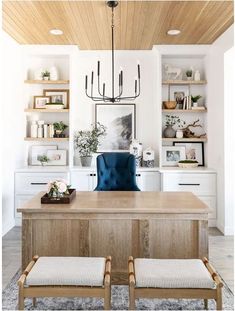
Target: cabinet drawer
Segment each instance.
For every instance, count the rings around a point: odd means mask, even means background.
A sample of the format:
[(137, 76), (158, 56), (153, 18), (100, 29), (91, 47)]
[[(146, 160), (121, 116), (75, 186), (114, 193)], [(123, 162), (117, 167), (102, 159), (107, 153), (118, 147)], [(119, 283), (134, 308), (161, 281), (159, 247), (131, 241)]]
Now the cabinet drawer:
[(179, 173), (181, 174), (173, 173), (163, 173), (163, 181), (162, 185), (163, 187), (163, 191), (187, 191), (192, 192), (197, 195), (207, 196), (211, 196), (216, 195), (216, 174), (199, 174)]
[(46, 191), (47, 187), (47, 183), (52, 180), (59, 179), (63, 179), (68, 180), (68, 174), (66, 173), (16, 173), (15, 176), (15, 193), (18, 194), (35, 194), (41, 191)]

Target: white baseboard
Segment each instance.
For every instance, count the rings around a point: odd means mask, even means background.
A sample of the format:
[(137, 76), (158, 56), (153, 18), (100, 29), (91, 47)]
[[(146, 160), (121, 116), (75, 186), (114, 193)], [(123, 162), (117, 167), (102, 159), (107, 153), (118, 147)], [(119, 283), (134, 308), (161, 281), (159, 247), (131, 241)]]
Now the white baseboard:
[(2, 237), (10, 231), (15, 225), (15, 221), (13, 219), (12, 221), (6, 224), (4, 222), (2, 225)]
[(234, 228), (232, 227), (225, 226), (220, 223), (216, 222), (218, 223), (216, 225), (219, 230), (226, 236), (234, 235)]

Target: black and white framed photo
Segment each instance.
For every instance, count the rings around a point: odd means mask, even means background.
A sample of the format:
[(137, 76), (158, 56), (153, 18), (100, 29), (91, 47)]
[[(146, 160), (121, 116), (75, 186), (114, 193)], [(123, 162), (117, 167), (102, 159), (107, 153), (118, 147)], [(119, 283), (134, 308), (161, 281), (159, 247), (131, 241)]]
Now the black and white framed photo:
[(174, 98), (177, 104), (177, 109), (183, 109), (183, 103), (185, 95), (185, 93), (180, 91), (176, 91), (178, 92), (174, 92)]
[(121, 151), (125, 151), (129, 150), (131, 142), (136, 136), (136, 109), (135, 104), (96, 104), (95, 109), (95, 121), (100, 123), (106, 127), (106, 136), (101, 140), (98, 152)]
[(204, 166), (204, 143), (202, 142), (173, 142), (173, 145), (176, 146), (183, 146), (185, 147), (186, 159), (189, 160), (194, 160), (198, 161), (198, 165), (200, 166)]
[(179, 146), (163, 146), (162, 149), (162, 166), (177, 166), (179, 160), (185, 160), (185, 147)]

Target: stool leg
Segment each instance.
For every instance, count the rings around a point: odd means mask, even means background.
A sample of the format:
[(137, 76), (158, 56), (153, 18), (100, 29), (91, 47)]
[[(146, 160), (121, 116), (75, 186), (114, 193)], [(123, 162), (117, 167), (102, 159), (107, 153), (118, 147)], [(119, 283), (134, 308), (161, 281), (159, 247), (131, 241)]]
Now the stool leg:
[(23, 292), (20, 288), (19, 290), (18, 305), (18, 309), (20, 310), (24, 310), (24, 299)]
[(135, 296), (134, 289), (134, 285), (130, 284), (129, 287), (129, 310), (135, 310)]
[(105, 285), (104, 292), (104, 310), (110, 310), (111, 308), (111, 286), (109, 285)]
[(208, 299), (204, 299), (204, 307), (206, 311), (208, 308)]
[(33, 297), (33, 307), (36, 307), (36, 299), (37, 298)]
[(216, 310), (222, 310), (222, 292), (221, 287), (217, 287), (217, 291), (216, 306), (217, 306)]

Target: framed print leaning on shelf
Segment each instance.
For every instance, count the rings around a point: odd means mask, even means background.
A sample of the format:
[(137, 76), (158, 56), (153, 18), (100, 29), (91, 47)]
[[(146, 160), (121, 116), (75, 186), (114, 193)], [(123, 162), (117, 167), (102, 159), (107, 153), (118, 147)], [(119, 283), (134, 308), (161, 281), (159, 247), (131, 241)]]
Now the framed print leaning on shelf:
[(194, 160), (198, 161), (199, 165), (198, 163), (199, 166), (204, 166), (204, 143), (202, 142), (173, 142), (173, 145), (176, 146), (183, 146), (185, 147), (186, 157), (187, 160)]
[(185, 160), (185, 147), (179, 146), (163, 146), (162, 149), (162, 166), (177, 166), (179, 160)]
[[(55, 150), (57, 149), (57, 145), (44, 145), (46, 146), (40, 145), (36, 145), (31, 147), (31, 165), (41, 165), (41, 162), (37, 160), (39, 156), (47, 155), (47, 151), (50, 150), (54, 149)], [(46, 165), (48, 165), (47, 162)]]
[(69, 90), (67, 89), (45, 89), (44, 88), (43, 93), (46, 96), (50, 96), (51, 100), (51, 103), (56, 103), (65, 105), (64, 106), (64, 108), (69, 108)]
[(65, 166), (67, 161), (67, 151), (65, 150), (61, 150), (57, 149), (59, 150), (48, 150), (47, 152), (47, 156), (49, 159), (48, 165), (58, 165)]
[(135, 137), (136, 133), (136, 109), (135, 104), (96, 104), (95, 109), (95, 122), (98, 122), (106, 127), (106, 133), (105, 137), (101, 140), (100, 145), (97, 152), (120, 151), (129, 151), (130, 146), (131, 142)]
[(44, 106), (48, 103), (50, 103), (51, 99), (51, 97), (49, 96), (34, 96), (34, 104), (33, 108), (36, 109), (43, 109), (47, 108)]

